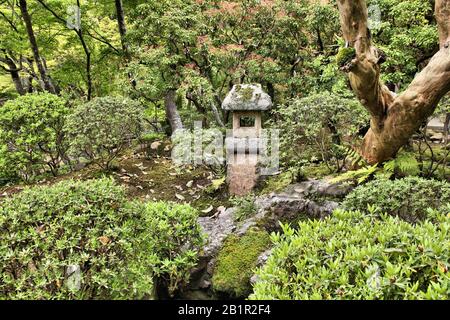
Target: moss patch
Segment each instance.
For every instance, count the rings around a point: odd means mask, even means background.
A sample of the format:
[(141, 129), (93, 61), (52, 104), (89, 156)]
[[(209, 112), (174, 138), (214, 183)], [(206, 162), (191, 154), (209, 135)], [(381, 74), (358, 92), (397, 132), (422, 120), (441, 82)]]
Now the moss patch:
[(281, 191), (287, 187), (291, 184), (296, 182), (296, 178), (292, 172), (288, 171), (284, 172), (277, 176), (273, 176), (271, 177), (265, 181), (261, 191), (260, 190), (259, 194), (263, 195)]
[(338, 53), (336, 57), (336, 63), (337, 63), (339, 67), (343, 67), (354, 58), (356, 57), (356, 51), (354, 48), (350, 47), (346, 48), (340, 48)]
[(248, 296), (252, 290), (250, 280), (257, 265), (257, 259), (261, 253), (268, 249), (271, 243), (269, 235), (266, 231), (262, 231), (257, 229), (251, 229), (248, 233), (241, 237), (234, 235), (230, 235), (226, 240), (223, 247), (220, 252), (218, 258), (217, 263), (212, 280), (213, 289), (218, 292), (227, 293), (233, 297), (240, 298)]
[(332, 173), (325, 163), (322, 163), (318, 164), (314, 164), (307, 166), (303, 168), (303, 173), (306, 177), (311, 178), (321, 179), (322, 178), (328, 176)]

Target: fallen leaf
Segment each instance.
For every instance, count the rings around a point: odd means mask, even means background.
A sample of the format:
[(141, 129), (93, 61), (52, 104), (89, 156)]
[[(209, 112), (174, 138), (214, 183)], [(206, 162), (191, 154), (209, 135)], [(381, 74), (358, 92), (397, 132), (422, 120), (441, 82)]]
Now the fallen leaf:
[(186, 183), (186, 187), (191, 188), (193, 184), (193, 180), (190, 181)]
[(160, 141), (156, 141), (152, 143), (150, 147), (152, 150), (156, 150), (160, 147), (161, 143)]
[(185, 200), (185, 197), (179, 194), (175, 194), (176, 198), (182, 201)]
[(211, 206), (204, 210), (201, 211), (204, 213), (211, 213), (209, 212), (213, 211), (214, 208), (211, 204)]
[(105, 236), (102, 236), (97, 239), (104, 245), (107, 245), (110, 241), (110, 239), (109, 238)]

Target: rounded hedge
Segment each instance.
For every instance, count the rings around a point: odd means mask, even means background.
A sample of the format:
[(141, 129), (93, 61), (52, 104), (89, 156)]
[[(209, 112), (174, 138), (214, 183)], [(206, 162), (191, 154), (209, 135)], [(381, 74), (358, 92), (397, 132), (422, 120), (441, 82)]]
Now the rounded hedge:
[(304, 300), (315, 299), (449, 299), (450, 295), (450, 216), (440, 215), (436, 224), (428, 221), (414, 225), (392, 216), (384, 215), (380, 217), (357, 212), (349, 212), (339, 210), (325, 220), (300, 222), (298, 231), (284, 225), (284, 235), (272, 234), (275, 248), (266, 265), (257, 272), (258, 280), (254, 286), (254, 292), (250, 298), (263, 300), (284, 299)]
[(130, 299), (155, 298), (154, 279), (166, 280), (172, 291), (187, 278), (190, 269), (196, 262), (196, 253), (201, 243), (200, 229), (196, 222), (197, 213), (192, 207), (165, 203), (127, 202), (124, 189), (108, 178), (83, 182), (67, 180), (56, 185), (30, 188), (4, 201), (0, 206), (0, 299)]
[(428, 216), (427, 210), (430, 208), (446, 213), (450, 212), (450, 183), (442, 181), (433, 180), (429, 180), (417, 177), (406, 177), (406, 178), (395, 180), (375, 180), (354, 189), (344, 200), (342, 207), (348, 210), (354, 210), (367, 211), (369, 206), (377, 208), (382, 212), (389, 214), (396, 215), (410, 222), (414, 222), (422, 220)]
[(76, 157), (83, 157), (98, 163), (103, 169), (109, 169), (112, 162), (133, 140), (140, 137), (143, 132), (143, 127), (144, 109), (138, 102), (128, 99), (117, 97), (98, 97), (89, 102), (76, 106), (73, 111), (67, 118), (65, 129), (68, 134), (70, 142), (70, 154)]
[(10, 175), (15, 175), (28, 182), (36, 176), (49, 170), (56, 175), (65, 156), (66, 146), (64, 142), (64, 134), (63, 129), (65, 117), (69, 112), (65, 100), (55, 95), (47, 93), (35, 93), (21, 96), (4, 104), (0, 109), (0, 169)]

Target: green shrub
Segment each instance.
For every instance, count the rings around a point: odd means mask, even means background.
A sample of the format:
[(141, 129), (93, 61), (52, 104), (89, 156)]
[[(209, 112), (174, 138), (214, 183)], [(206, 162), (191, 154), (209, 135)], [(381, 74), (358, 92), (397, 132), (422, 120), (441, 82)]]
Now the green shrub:
[(427, 218), (427, 208), (435, 209), (439, 211), (446, 211), (450, 212), (450, 183), (441, 181), (431, 180), (415, 177), (406, 177), (406, 178), (395, 180), (388, 180), (382, 179), (372, 181), (353, 190), (345, 199), (342, 206), (349, 210), (357, 210), (366, 211), (370, 205), (377, 208), (382, 212), (398, 216), (410, 222), (415, 222)]
[(249, 195), (238, 197), (234, 197), (230, 199), (231, 204), (235, 207), (234, 217), (236, 221), (242, 221), (251, 217), (257, 213), (257, 208), (255, 204), (255, 195), (253, 194), (249, 194)]
[(131, 214), (137, 214), (143, 217), (142, 225), (140, 230), (145, 244), (143, 250), (151, 249), (151, 254), (155, 256), (155, 260), (152, 271), (155, 276), (168, 288), (169, 294), (173, 294), (181, 284), (188, 282), (190, 274), (190, 270), (196, 265), (198, 251), (203, 244), (203, 240), (200, 227), (197, 223), (198, 213), (195, 209), (188, 205), (180, 205), (175, 203), (157, 202), (142, 203), (135, 201), (128, 206), (127, 210), (131, 210)]
[(133, 140), (141, 136), (143, 129), (143, 109), (140, 104), (128, 99), (109, 97), (103, 97), (94, 99), (87, 103), (78, 105), (67, 119), (66, 130), (70, 139), (70, 153), (75, 156), (80, 157), (85, 157), (90, 160), (95, 160), (104, 169), (109, 169), (112, 162)]
[(337, 210), (334, 215), (323, 220), (312, 220), (299, 223), (298, 231), (283, 225), (284, 234), (272, 234), (272, 239), (276, 247), (266, 265), (257, 272), (258, 278), (251, 299), (294, 299), (298, 300), (321, 299), (448, 299), (450, 295), (449, 253), (450, 243), (450, 216), (440, 215), (437, 223), (425, 222), (413, 226), (397, 217), (369, 215), (358, 212), (349, 212)]
[(271, 125), (280, 129), (280, 160), (287, 167), (295, 167), (304, 160), (313, 161), (322, 160), (330, 170), (341, 169), (344, 163), (343, 159), (351, 148), (343, 148), (348, 142), (356, 139), (360, 127), (367, 125), (368, 121), (368, 114), (358, 101), (349, 99), (327, 92), (323, 92), (292, 101), (288, 104), (279, 108), (274, 112), (276, 121), (272, 121)]
[(264, 231), (255, 230), (251, 230), (241, 237), (234, 235), (228, 236), (218, 256), (217, 262), (212, 279), (212, 285), (214, 290), (220, 292), (224, 292), (234, 297), (247, 297), (251, 292), (251, 288), (250, 279), (257, 265), (257, 259), (263, 252), (269, 248), (270, 244), (270, 238), (268, 233)]
[[(30, 188), (4, 201), (0, 208), (0, 299), (134, 299), (154, 297), (153, 279), (167, 280), (171, 290), (175, 290), (175, 286), (185, 280), (189, 270), (195, 263), (195, 253), (201, 241), (199, 227), (196, 223), (196, 212), (189, 206), (160, 203), (127, 202), (124, 189), (108, 178), (83, 182), (65, 181), (52, 186)], [(80, 270), (80, 282), (69, 273), (74, 266)]]
[(50, 169), (55, 176), (65, 155), (66, 148), (63, 131), (64, 118), (68, 112), (63, 99), (55, 95), (47, 93), (39, 93), (37, 94), (29, 94), (7, 102), (0, 109), (0, 170), (5, 172), (9, 175), (15, 175), (26, 181), (30, 181), (36, 176)]

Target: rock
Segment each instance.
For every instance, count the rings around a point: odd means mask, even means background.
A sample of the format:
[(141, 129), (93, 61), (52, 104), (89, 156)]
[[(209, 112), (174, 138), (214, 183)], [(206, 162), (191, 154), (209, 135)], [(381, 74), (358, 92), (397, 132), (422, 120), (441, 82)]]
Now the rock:
[(353, 186), (347, 184), (341, 183), (330, 183), (326, 181), (322, 180), (308, 180), (303, 182), (289, 186), (282, 194), (299, 194), (303, 195), (307, 197), (312, 195), (316, 195), (324, 197), (330, 197), (343, 198), (352, 190)]
[(236, 224), (234, 220), (234, 208), (230, 208), (219, 214), (214, 220), (209, 217), (201, 217), (197, 220), (203, 231), (207, 236), (207, 243), (203, 250), (202, 257), (211, 257), (215, 256), (221, 247), (223, 242), (227, 236), (233, 232), (236, 228)]
[(248, 110), (255, 111), (257, 110), (262, 111), (269, 110), (272, 106), (272, 102), (271, 98), (267, 93), (263, 92), (261, 84), (245, 84), (243, 85), (235, 85), (226, 97), (223, 102), (222, 107), (224, 110), (237, 111)]
[[(207, 238), (207, 242), (200, 255), (198, 265), (191, 273), (191, 281), (187, 290), (190, 296), (196, 289), (207, 293), (211, 297), (216, 295), (211, 289), (212, 279), (216, 264), (216, 259), (228, 236), (233, 235), (241, 237), (254, 227), (269, 231), (280, 231), (279, 221), (286, 223), (297, 221), (304, 218), (322, 219), (330, 215), (338, 206), (338, 202), (329, 200), (329, 198), (336, 199), (342, 198), (351, 191), (352, 187), (344, 184), (333, 184), (326, 181), (316, 180), (310, 180), (301, 183), (289, 186), (283, 192), (262, 196), (254, 200), (258, 211), (254, 216), (241, 222), (235, 221), (234, 216), (235, 208), (218, 208), (218, 213), (212, 217), (199, 217), (198, 221)], [(257, 267), (263, 266), (273, 251), (270, 249), (262, 253), (257, 260)], [(254, 276), (249, 280), (254, 284), (258, 277)], [(181, 299), (187, 297), (183, 295)]]

